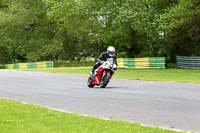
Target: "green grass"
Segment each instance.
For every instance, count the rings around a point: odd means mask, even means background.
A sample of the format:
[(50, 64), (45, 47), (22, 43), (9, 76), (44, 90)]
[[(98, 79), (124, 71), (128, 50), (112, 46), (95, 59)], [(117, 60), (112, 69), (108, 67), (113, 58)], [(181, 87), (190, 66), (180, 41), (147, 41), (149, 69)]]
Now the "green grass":
[(84, 116), (77, 114), (71, 113), (67, 113), (53, 110), (45, 107), (41, 107), (37, 105), (31, 104), (24, 104), (20, 102), (12, 100), (0, 99), (0, 133), (29, 133), (27, 132), (36, 133), (92, 133), (175, 133), (176, 131), (161, 129), (157, 127), (153, 127), (143, 126), (139, 124), (135, 123), (130, 123), (125, 121), (111, 120), (104, 120), (99, 118)]
[[(200, 83), (200, 70), (196, 70), (180, 69), (118, 69), (114, 75), (113, 74), (113, 78), (124, 79), (136, 80), (153, 81), (157, 81), (174, 82), (193, 83)], [(65, 68), (57, 68), (39, 69), (24, 69), (22, 70), (29, 71), (44, 72), (57, 73), (74, 74), (89, 75), (89, 73), (91, 69), (91, 67), (67, 67)]]

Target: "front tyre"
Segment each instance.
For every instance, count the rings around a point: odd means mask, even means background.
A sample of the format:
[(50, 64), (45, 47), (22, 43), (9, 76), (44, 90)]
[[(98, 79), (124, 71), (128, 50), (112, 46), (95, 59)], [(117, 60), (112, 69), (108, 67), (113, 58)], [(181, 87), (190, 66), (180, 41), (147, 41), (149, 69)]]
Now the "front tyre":
[(111, 77), (111, 73), (109, 72), (108, 71), (104, 77), (102, 74), (100, 86), (101, 88), (105, 88), (107, 85)]
[(88, 81), (87, 83), (88, 87), (93, 88), (95, 85), (92, 84), (92, 80), (91, 76), (89, 76)]

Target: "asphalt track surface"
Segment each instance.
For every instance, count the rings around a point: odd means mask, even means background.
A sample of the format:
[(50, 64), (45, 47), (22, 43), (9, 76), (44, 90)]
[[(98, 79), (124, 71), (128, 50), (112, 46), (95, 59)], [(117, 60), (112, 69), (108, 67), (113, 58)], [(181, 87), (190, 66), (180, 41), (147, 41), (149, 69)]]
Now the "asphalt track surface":
[(28, 103), (32, 103), (56, 109), (63, 110), (67, 112), (73, 112), (92, 116), (96, 116), (104, 118), (126, 120), (128, 121), (141, 123), (147, 125), (151, 125), (174, 129), (186, 130), (191, 131), (200, 132), (200, 84), (178, 83), (156, 82), (142, 81), (128, 80), (112, 79), (106, 88), (103, 89), (98, 87), (92, 88), (87, 88), (87, 76), (83, 76), (62, 74), (57, 74), (37, 72), (31, 72), (7, 70), (0, 70), (0, 98), (6, 98), (18, 100)]

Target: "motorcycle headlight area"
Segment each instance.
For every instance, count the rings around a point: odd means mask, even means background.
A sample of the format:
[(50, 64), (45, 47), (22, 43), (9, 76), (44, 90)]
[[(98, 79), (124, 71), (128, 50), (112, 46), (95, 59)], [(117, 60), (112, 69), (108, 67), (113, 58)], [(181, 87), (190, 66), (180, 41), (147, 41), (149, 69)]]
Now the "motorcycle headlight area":
[(107, 63), (105, 64), (106, 68), (110, 69), (110, 67), (111, 65)]

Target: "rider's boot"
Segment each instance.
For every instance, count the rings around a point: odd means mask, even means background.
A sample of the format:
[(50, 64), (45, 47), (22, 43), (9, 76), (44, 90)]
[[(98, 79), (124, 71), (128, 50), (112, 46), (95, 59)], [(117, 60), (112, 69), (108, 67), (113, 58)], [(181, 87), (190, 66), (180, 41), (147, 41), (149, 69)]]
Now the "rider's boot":
[(91, 77), (94, 78), (95, 77), (95, 73), (94, 75), (95, 72), (95, 68), (96, 69), (95, 65), (94, 65), (90, 73)]
[(94, 72), (92, 70), (90, 73), (91, 77), (94, 77)]

